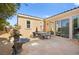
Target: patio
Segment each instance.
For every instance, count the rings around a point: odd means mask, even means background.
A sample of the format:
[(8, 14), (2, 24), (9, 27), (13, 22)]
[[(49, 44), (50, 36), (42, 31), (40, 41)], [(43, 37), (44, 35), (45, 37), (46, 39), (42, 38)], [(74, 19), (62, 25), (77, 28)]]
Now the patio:
[(38, 40), (27, 43), (23, 45), (23, 51), (19, 54), (24, 55), (78, 55), (79, 53), (79, 45), (78, 45), (74, 43), (75, 41), (67, 39), (67, 38), (58, 37), (56, 36), (52, 36), (52, 38), (50, 39), (42, 40)]
[[(77, 44), (76, 43), (74, 40), (69, 40), (69, 39), (56, 36), (52, 36), (51, 39), (39, 40), (41, 39), (35, 38), (31, 38), (32, 40), (30, 42), (23, 44), (22, 48), (23, 48), (21, 53), (17, 54), (20, 55), (78, 55), (79, 53), (79, 45)], [(12, 45), (12, 44), (7, 41), (6, 38), (0, 38), (0, 55), (11, 55), (12, 47), (11, 49)], [(4, 43), (6, 44), (3, 44)]]

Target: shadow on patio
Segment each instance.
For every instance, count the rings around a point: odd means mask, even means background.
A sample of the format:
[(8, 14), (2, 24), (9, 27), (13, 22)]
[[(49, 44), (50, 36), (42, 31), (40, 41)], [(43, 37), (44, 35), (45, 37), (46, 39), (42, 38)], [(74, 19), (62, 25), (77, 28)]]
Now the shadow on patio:
[(12, 46), (13, 45), (9, 42), (8, 42), (7, 38), (0, 37), (0, 55), (6, 55), (11, 54)]

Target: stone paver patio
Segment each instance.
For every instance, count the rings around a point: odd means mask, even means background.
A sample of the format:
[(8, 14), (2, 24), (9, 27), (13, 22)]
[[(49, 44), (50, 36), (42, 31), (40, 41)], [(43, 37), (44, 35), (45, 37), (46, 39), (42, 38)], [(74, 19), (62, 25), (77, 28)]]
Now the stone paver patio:
[(79, 45), (76, 44), (70, 40), (66, 38), (57, 37), (53, 36), (52, 39), (46, 40), (39, 40), (30, 42), (23, 45), (23, 51), (19, 54), (26, 55), (75, 55), (79, 54)]
[(12, 46), (12, 45), (14, 45), (9, 42), (8, 41), (9, 34), (8, 33), (4, 33), (6, 34), (0, 35), (0, 55), (10, 55), (12, 50)]
[[(79, 45), (74, 43), (74, 41), (72, 42), (73, 41), (66, 38), (63, 38), (55, 36), (51, 36), (53, 37), (51, 39), (47, 39), (43, 40), (35, 38), (30, 38), (33, 39), (32, 41), (27, 43), (23, 44), (22, 48), (23, 48), (21, 53), (18, 54), (21, 55), (78, 55), (79, 53)], [(5, 39), (7, 38), (0, 38), (0, 55), (11, 55), (12, 47), (11, 49), (12, 45), (11, 43), (10, 43), (6, 40)]]

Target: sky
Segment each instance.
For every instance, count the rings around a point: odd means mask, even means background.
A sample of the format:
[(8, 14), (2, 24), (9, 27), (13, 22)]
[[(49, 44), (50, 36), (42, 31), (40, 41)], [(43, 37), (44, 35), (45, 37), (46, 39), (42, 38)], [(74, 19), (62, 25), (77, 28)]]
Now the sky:
[[(42, 18), (46, 18), (54, 15), (62, 12), (70, 9), (75, 7), (79, 6), (79, 4), (77, 3), (22, 3), (19, 10), (16, 12), (19, 13), (29, 15), (30, 15)], [(9, 19), (7, 20), (9, 21), (11, 25), (15, 25), (17, 22), (17, 16), (15, 15)]]

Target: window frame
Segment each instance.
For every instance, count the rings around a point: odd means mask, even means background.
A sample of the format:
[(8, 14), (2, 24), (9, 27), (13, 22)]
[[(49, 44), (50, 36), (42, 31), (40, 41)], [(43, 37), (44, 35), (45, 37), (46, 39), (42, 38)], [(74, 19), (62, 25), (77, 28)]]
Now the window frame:
[(26, 22), (26, 26), (29, 30), (31, 27), (31, 23), (28, 19)]

